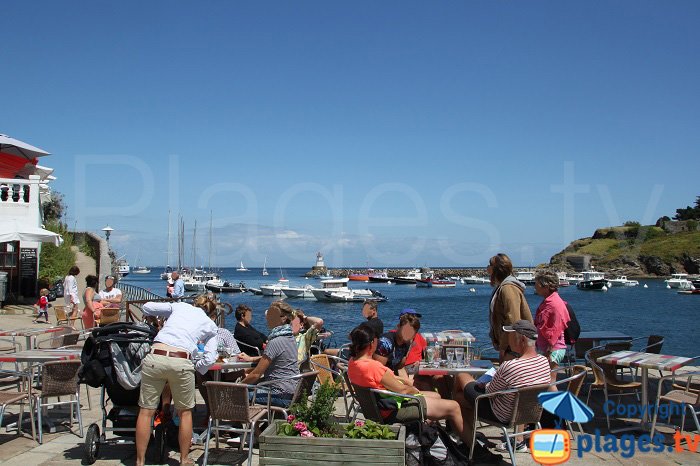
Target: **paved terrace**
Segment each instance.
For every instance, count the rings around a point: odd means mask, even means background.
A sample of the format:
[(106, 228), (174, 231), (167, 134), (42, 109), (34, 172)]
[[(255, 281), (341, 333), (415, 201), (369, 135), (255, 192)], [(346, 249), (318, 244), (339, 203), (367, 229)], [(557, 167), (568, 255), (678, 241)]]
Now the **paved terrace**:
[[(39, 445), (32, 439), (27, 425), (27, 432), (18, 437), (13, 431), (7, 432), (4, 427), (0, 431), (0, 463), (19, 466), (40, 465), (62, 466), (83, 464), (83, 439), (64, 428), (61, 432), (44, 434), (44, 445)], [(682, 452), (642, 453), (637, 452), (630, 458), (624, 458), (620, 452), (594, 452), (585, 453), (579, 459), (577, 442), (575, 439), (572, 443), (572, 458), (567, 464), (578, 465), (611, 465), (615, 464), (661, 466), (672, 465), (700, 464), (700, 454), (686, 451)], [(47, 324), (32, 324), (31, 307), (25, 306), (5, 306), (0, 317), (0, 328), (5, 329), (25, 328), (35, 326), (39, 327)], [(134, 464), (135, 448), (132, 444), (120, 446), (101, 446), (98, 460), (95, 464), (100, 465)], [(84, 408), (82, 412), (85, 429), (93, 422), (101, 423), (101, 413), (99, 409), (99, 390), (90, 388), (92, 409), (87, 409), (84, 387), (80, 392)], [(586, 432), (592, 432), (597, 428), (605, 432), (605, 420), (602, 416), (602, 393), (596, 392), (597, 396), (592, 403), (592, 409), (601, 416), (584, 426)], [(233, 464), (236, 455), (229, 453), (210, 455), (210, 464)], [(536, 465), (529, 453), (518, 453), (516, 459), (519, 465)], [(5, 425), (16, 420), (17, 406), (10, 406), (3, 422)], [(195, 417), (195, 426), (203, 422), (203, 403), (198, 394), (198, 407)], [(193, 445), (191, 455), (201, 465), (203, 445)], [(493, 442), (498, 442), (498, 429), (490, 428), (483, 431)], [(167, 464), (178, 465), (179, 455), (172, 450)], [(668, 445), (673, 445), (672, 430), (664, 428)], [(64, 417), (65, 411), (51, 410), (52, 418)], [(655, 393), (657, 379), (653, 379), (650, 393)], [(254, 464), (258, 464), (258, 450), (255, 449)], [(502, 465), (511, 464), (506, 454)], [(686, 425), (689, 429), (692, 421), (686, 420)], [(616, 420), (615, 425), (620, 426), (620, 422)], [(343, 410), (339, 406), (338, 413)], [(78, 432), (76, 424), (74, 430)]]

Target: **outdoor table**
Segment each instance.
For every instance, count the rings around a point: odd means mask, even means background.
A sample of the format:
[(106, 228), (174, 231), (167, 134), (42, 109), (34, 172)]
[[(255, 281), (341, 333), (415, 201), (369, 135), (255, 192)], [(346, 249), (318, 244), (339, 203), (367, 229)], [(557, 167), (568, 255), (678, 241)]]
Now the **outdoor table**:
[(56, 326), (58, 327), (34, 328), (16, 329), (14, 330), (0, 331), (0, 337), (5, 336), (10, 336), (14, 338), (20, 336), (22, 336), (26, 338), (25, 350), (29, 350), (35, 347), (34, 342), (37, 336), (45, 334), (54, 333), (65, 329), (65, 327)]
[(463, 373), (469, 373), (470, 375), (477, 376), (481, 375), (494, 366), (490, 360), (472, 360), (469, 366), (455, 367), (434, 367), (430, 366), (426, 363), (421, 363), (418, 371), (418, 375), (430, 376), (439, 375), (450, 375), (454, 376)]
[(582, 331), (579, 336), (576, 342), (592, 342), (592, 346), (598, 346), (601, 341), (619, 341), (632, 340), (632, 337), (621, 332), (615, 331), (607, 331)]
[[(692, 361), (692, 358), (658, 354), (629, 351), (619, 351), (597, 359), (597, 362), (622, 367), (641, 368), (641, 383), (642, 401), (643, 405), (648, 406), (648, 369), (674, 371)], [(648, 409), (643, 409), (643, 413), (641, 421), (642, 426), (645, 427), (648, 423)]]
[(51, 361), (70, 360), (80, 359), (82, 350), (76, 349), (47, 349), (45, 350), (28, 350), (5, 354), (0, 355), (0, 362), (23, 363), (31, 364), (32, 363), (43, 363)]
[(446, 330), (448, 331), (434, 332), (426, 332), (421, 334), (426, 341), (428, 345), (437, 343), (442, 346), (446, 345), (449, 346), (468, 346), (477, 340), (471, 333), (458, 330)]

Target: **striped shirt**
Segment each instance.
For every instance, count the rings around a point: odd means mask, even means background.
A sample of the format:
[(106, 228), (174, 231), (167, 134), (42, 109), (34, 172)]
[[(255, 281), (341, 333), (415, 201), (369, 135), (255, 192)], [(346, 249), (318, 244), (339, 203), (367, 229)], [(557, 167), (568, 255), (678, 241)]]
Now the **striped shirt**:
[[(541, 355), (535, 357), (526, 359), (520, 358), (506, 361), (502, 363), (491, 381), (486, 387), (486, 393), (491, 393), (502, 390), (517, 388), (541, 384), (547, 384), (551, 382), (550, 367), (548, 359)], [(505, 423), (510, 420), (515, 402), (515, 394), (506, 394), (508, 395), (497, 396), (491, 399), (492, 410), (499, 420)]]

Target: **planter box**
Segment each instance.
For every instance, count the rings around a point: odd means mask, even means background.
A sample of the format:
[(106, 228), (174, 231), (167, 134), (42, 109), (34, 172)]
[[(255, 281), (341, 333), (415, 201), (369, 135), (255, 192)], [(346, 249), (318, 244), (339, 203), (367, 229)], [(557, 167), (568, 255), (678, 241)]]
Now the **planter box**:
[(337, 438), (314, 438), (282, 436), (277, 435), (278, 425), (285, 421), (277, 420), (265, 429), (259, 439), (259, 465), (290, 465), (318, 466), (343, 465), (347, 466), (390, 465), (404, 466), (405, 462), (405, 426), (390, 426), (391, 430), (397, 433), (397, 440), (380, 440)]

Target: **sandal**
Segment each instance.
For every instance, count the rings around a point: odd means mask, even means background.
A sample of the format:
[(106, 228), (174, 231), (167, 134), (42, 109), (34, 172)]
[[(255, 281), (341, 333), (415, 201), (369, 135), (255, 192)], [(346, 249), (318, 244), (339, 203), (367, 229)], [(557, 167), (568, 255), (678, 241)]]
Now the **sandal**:
[(179, 462), (180, 466), (193, 466), (197, 463), (193, 460), (194, 459), (188, 458), (184, 461)]

